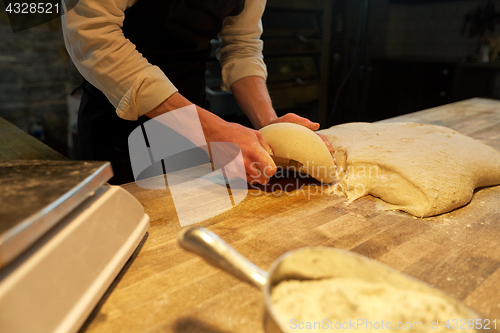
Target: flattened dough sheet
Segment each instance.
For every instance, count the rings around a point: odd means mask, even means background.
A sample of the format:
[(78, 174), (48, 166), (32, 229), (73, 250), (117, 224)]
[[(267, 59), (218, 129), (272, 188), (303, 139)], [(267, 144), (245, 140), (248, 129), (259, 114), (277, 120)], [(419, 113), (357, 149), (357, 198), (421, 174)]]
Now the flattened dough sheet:
[(326, 136), (337, 149), (345, 149), (347, 154), (346, 167), (339, 182), (334, 185), (334, 192), (347, 197), (350, 202), (368, 194), (378, 197), (388, 204), (388, 209), (402, 210), (419, 217), (432, 216), (447, 212), (467, 204), (471, 199), (475, 188), (500, 184), (500, 153), (493, 148), (469, 137), (460, 134), (446, 127), (411, 123), (347, 123), (317, 132)]

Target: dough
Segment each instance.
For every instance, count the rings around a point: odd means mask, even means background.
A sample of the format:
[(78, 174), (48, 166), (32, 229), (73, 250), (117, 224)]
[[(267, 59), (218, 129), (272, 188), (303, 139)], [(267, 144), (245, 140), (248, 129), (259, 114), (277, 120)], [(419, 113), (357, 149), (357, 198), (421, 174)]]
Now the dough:
[(274, 155), (293, 159), (303, 164), (304, 166), (303, 170), (312, 177), (324, 183), (332, 183), (337, 177), (337, 169), (331, 154), (323, 141), (317, 134), (303, 126), (291, 123), (277, 123), (263, 127), (260, 131), (266, 142), (273, 148)]
[(326, 136), (337, 149), (345, 149), (347, 158), (340, 174), (341, 179), (334, 187), (334, 192), (347, 197), (350, 202), (368, 194), (378, 197), (389, 204), (386, 208), (402, 210), (419, 217), (431, 216), (447, 212), (467, 204), (471, 199), (475, 188), (500, 184), (500, 153), (493, 148), (471, 138), (457, 133), (451, 129), (439, 126), (410, 123), (348, 123), (317, 132)]

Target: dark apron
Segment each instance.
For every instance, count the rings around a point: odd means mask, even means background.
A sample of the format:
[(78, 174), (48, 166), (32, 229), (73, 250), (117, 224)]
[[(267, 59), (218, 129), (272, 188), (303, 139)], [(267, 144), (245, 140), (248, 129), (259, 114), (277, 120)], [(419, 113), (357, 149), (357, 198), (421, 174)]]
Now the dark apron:
[[(228, 16), (238, 15), (244, 8), (244, 0), (139, 0), (135, 5), (125, 11), (125, 18), (123, 26), (123, 34), (136, 46), (138, 51), (152, 64), (158, 66), (172, 82), (183, 96), (198, 106), (208, 108), (208, 102), (205, 91), (205, 62), (209, 57), (211, 48), (210, 41), (215, 38), (222, 28), (223, 20)], [(128, 136), (135, 128), (150, 118), (142, 116), (136, 121), (123, 120), (116, 115), (115, 109), (102, 92), (85, 80), (82, 85), (83, 93), (78, 119), (78, 143), (80, 158), (86, 160), (106, 160), (111, 162), (115, 176), (108, 183), (113, 184), (121, 184), (134, 181), (128, 153)]]

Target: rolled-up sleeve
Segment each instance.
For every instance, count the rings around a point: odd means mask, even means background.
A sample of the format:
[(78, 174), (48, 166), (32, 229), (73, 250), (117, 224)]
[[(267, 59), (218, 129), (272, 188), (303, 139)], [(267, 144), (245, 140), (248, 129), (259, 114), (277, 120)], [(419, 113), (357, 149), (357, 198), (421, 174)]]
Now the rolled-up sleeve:
[(225, 19), (223, 28), (219, 34), (221, 45), (217, 52), (217, 56), (220, 61), (222, 69), (222, 89), (230, 92), (230, 86), (235, 82), (242, 78), (249, 76), (259, 76), (267, 79), (267, 70), (262, 56), (263, 43), (260, 38), (262, 33), (262, 27), (261, 18), (265, 8), (266, 0), (246, 0), (244, 9), (239, 15), (231, 17)]
[(119, 117), (129, 120), (134, 120), (156, 107), (178, 90), (172, 83), (165, 75), (161, 69), (150, 64), (136, 49), (135, 45), (125, 38), (122, 29), (127, 4), (127, 0), (104, 1), (100, 0), (79, 0), (77, 5), (62, 16), (62, 22), (64, 38), (67, 50), (75, 65), (85, 79), (102, 91), (115, 108)]

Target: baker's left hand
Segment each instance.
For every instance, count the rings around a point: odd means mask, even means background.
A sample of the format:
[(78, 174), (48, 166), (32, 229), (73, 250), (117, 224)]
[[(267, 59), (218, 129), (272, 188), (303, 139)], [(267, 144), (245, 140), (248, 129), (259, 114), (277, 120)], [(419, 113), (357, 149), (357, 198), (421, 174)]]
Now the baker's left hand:
[(318, 130), (320, 126), (320, 124), (315, 122), (313, 122), (308, 119), (292, 113), (289, 113), (276, 119), (272, 120), (271, 120), (269, 124), (278, 123), (288, 122), (289, 123), (293, 123), (304, 126), (308, 128), (313, 131)]
[[(276, 119), (272, 120), (269, 124), (278, 123), (288, 122), (289, 123), (293, 123), (304, 126), (310, 130), (315, 131), (319, 129), (320, 125), (319, 123), (310, 121), (309, 119), (300, 116), (292, 113), (289, 113)], [(326, 137), (320, 134), (317, 135), (323, 140), (331, 155), (335, 152), (334, 148)]]

